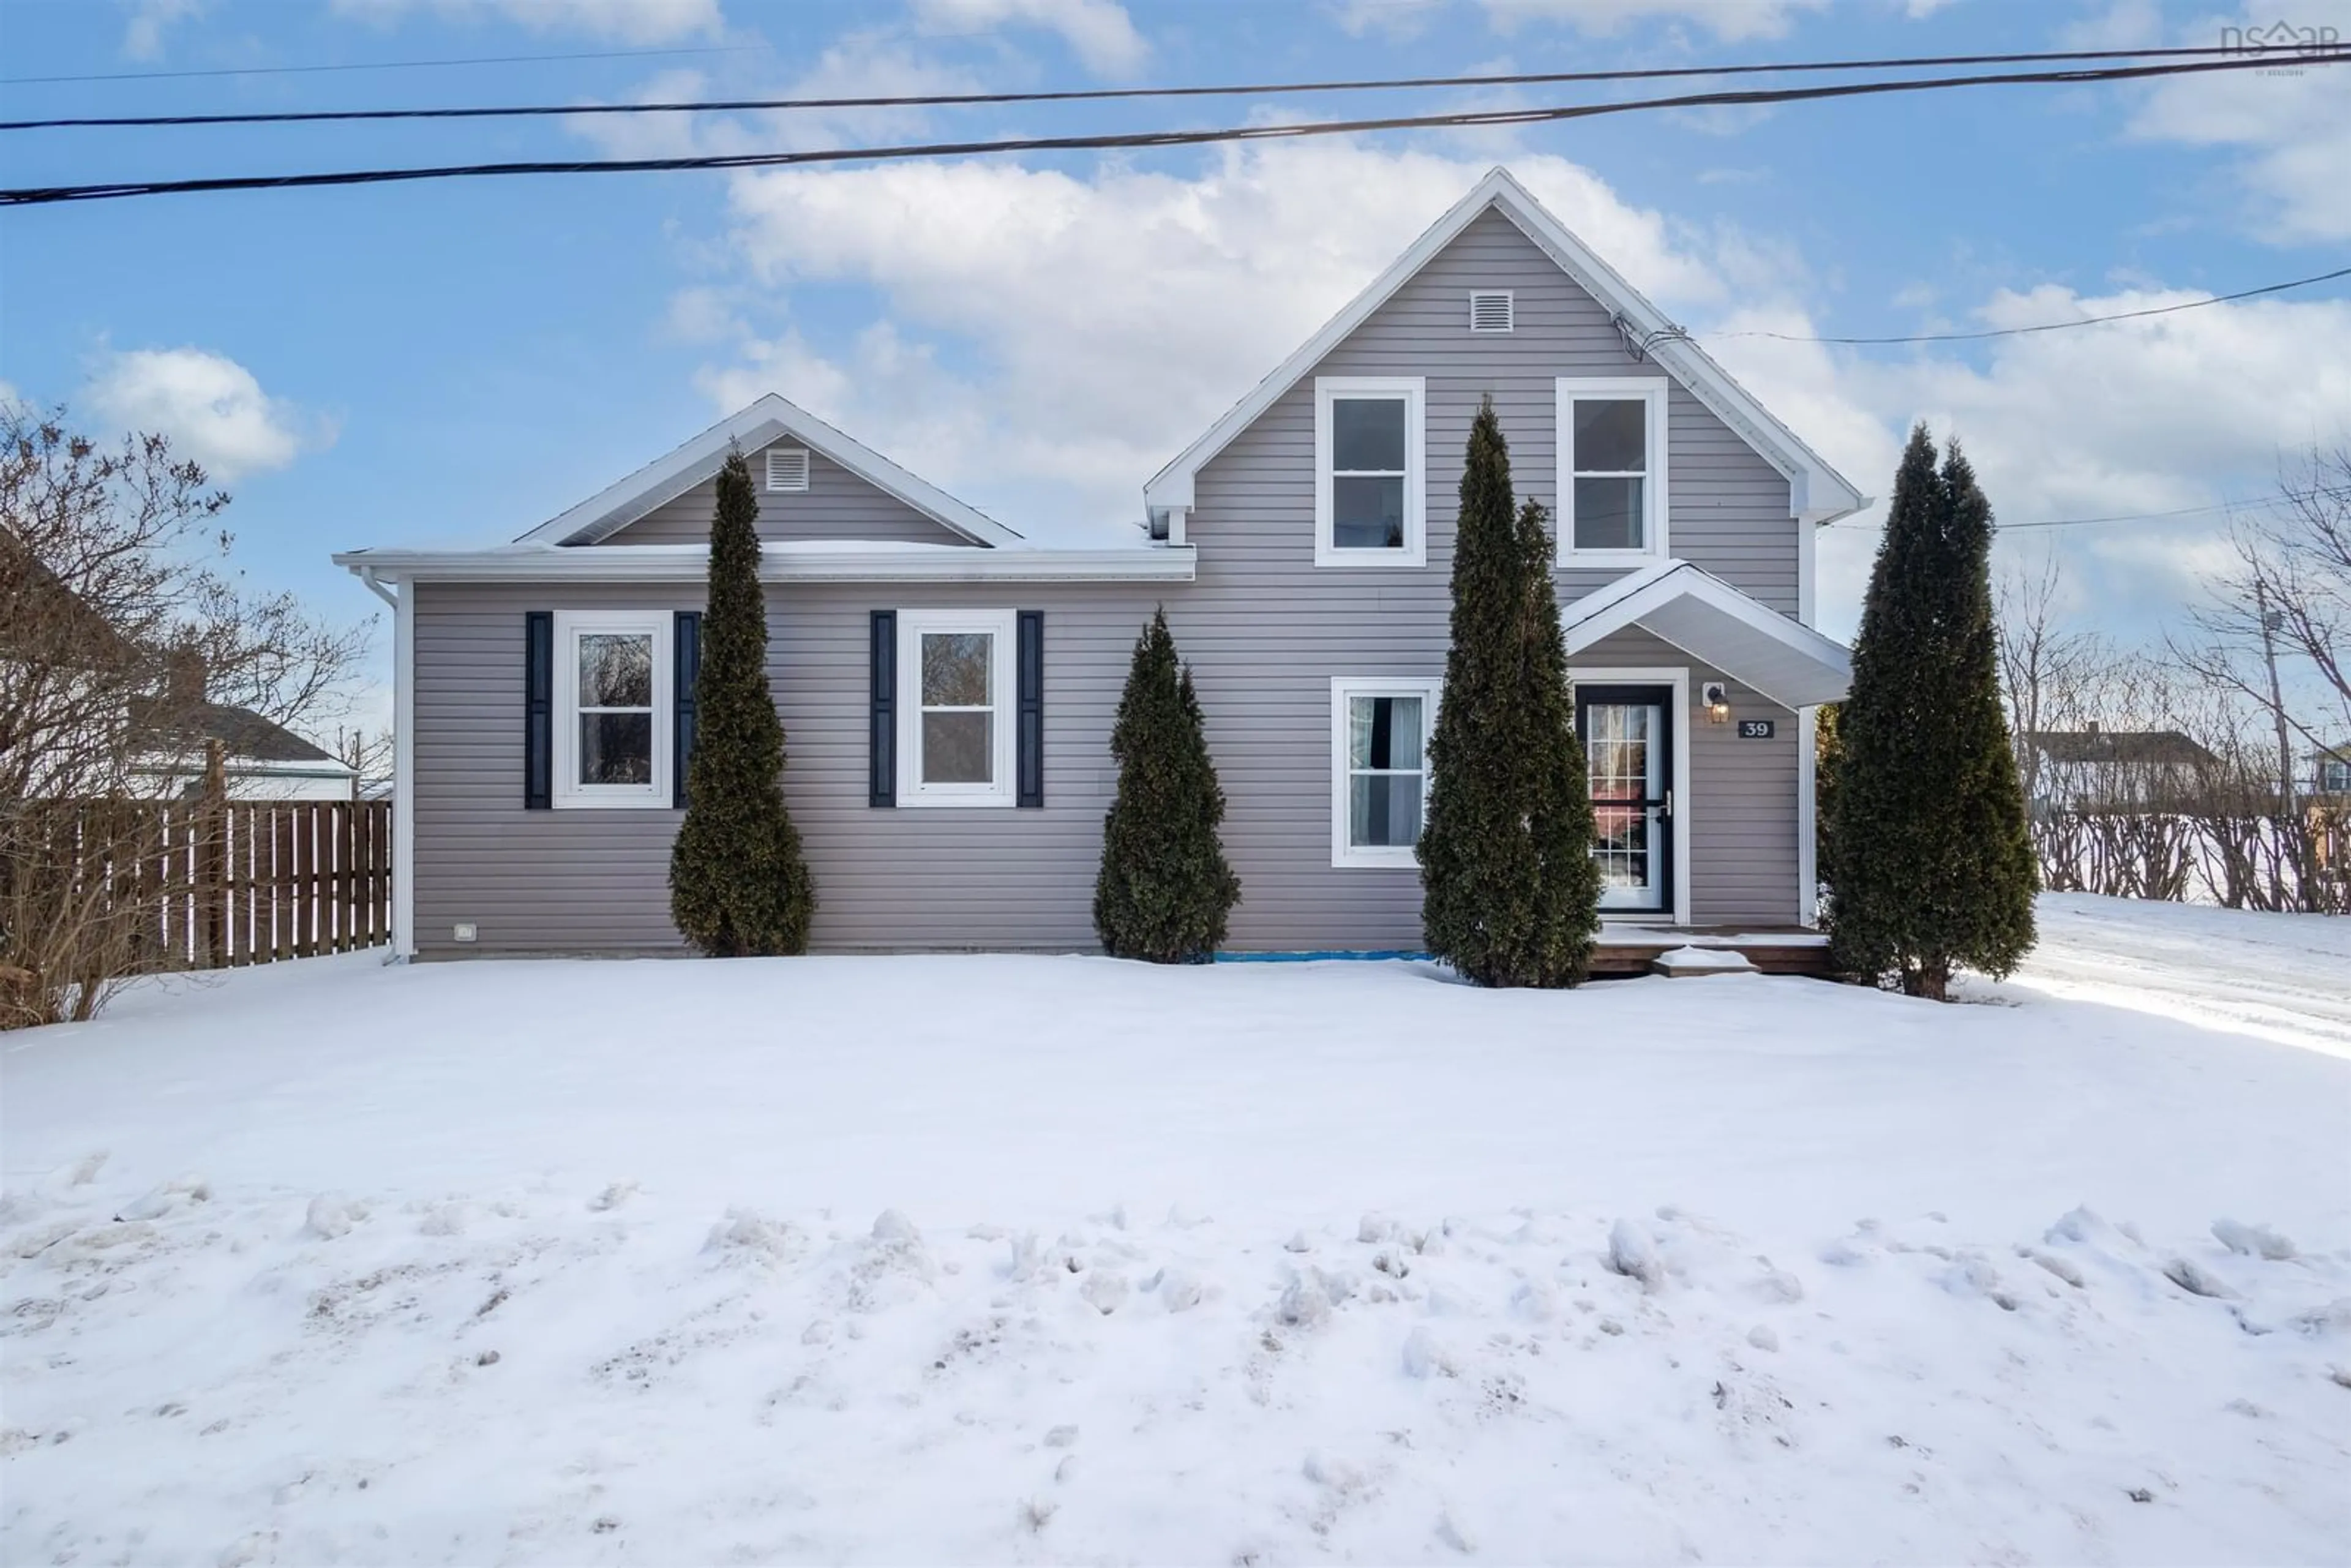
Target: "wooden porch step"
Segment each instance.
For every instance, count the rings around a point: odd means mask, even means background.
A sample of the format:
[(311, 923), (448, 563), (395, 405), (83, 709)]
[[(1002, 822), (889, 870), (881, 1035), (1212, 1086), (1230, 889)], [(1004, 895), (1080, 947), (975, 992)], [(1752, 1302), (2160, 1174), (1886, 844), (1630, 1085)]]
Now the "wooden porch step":
[(1720, 948), (1739, 953), (1754, 970), (1770, 975), (1830, 976), (1834, 973), (1824, 936), (1806, 928), (1699, 927), (1650, 928), (1614, 926), (1604, 928), (1595, 948), (1590, 972), (1596, 977), (1623, 977), (1650, 974), (1659, 955), (1679, 947)]

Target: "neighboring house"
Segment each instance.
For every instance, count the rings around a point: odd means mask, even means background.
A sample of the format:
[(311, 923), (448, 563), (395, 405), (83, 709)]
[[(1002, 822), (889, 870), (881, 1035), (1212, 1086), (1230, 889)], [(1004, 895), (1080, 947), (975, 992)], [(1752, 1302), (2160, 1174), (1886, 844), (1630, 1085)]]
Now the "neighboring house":
[(2038, 810), (2152, 809), (2188, 799), (2200, 778), (2207, 778), (2218, 760), (2210, 751), (2179, 731), (2108, 731), (2092, 720), (2081, 730), (2032, 732), (2025, 737), (2032, 756), (2032, 805)]
[(2314, 798), (2336, 805), (2351, 804), (2351, 744), (2315, 752), (2310, 759), (2311, 772), (2307, 788)]
[[(90, 701), (89, 722), (71, 705), (73, 743), (50, 737), (27, 743), (70, 748), (85, 738), (110, 757), (122, 744), (132, 788), (166, 798), (199, 793), (211, 745), (221, 745), (225, 795), (235, 800), (353, 800), (357, 782), (355, 769), (322, 748), (253, 710), (207, 700), (203, 669), (190, 655), (179, 654), (160, 661), (163, 672), (141, 695)], [(20, 612), (41, 643), (29, 667), (50, 672), (109, 669), (108, 685), (81, 691), (112, 692), (125, 683), (120, 672), (143, 668), (148, 660), (98, 611), (0, 529), (0, 570), (19, 573)], [(11, 628), (0, 626), (0, 661), (16, 652)], [(58, 782), (67, 792), (89, 785), (84, 778)], [(103, 786), (111, 790), (120, 781), (109, 778)], [(12, 739), (0, 732), (0, 749)]]
[(1520, 491), (1551, 506), (1559, 535), (1557, 582), (1601, 821), (1610, 916), (1649, 924), (1791, 927), (1813, 919), (1813, 708), (1846, 692), (1847, 651), (1813, 628), (1814, 530), (1865, 499), (1499, 169), (1144, 488), (1148, 541), (1108, 549), (1042, 549), (775, 395), (507, 546), (465, 551), (362, 550), (336, 557), (396, 606), (398, 945), (402, 954), (674, 951), (666, 871), (679, 817), (715, 474), (731, 446), (748, 454), (760, 494), (771, 685), (789, 737), (786, 789), (818, 882), (818, 949), (1089, 948), (1102, 820), (1116, 782), (1107, 738), (1137, 633), (1160, 603), (1195, 674), (1228, 807), (1222, 835), (1244, 889), (1228, 939), (1233, 950), (1417, 950), (1426, 747), (1447, 660), (1455, 505), (1469, 423), (1482, 396), (1495, 399)]
[[(350, 800), (359, 798), (355, 769), (335, 756), (265, 716), (244, 707), (204, 701), (171, 705), (169, 739), (150, 760), (138, 765), (138, 770), (158, 780), (163, 793), (193, 797), (204, 789), (204, 761), (213, 742), (221, 745), (225, 798), (235, 800)], [(133, 702), (131, 718), (135, 728), (148, 728), (151, 714), (163, 705)]]
[(2304, 806), (2312, 833), (2314, 852), (2319, 864), (2341, 875), (2351, 852), (2346, 851), (2346, 841), (2351, 841), (2351, 744), (2321, 749), (2311, 756), (2308, 791)]

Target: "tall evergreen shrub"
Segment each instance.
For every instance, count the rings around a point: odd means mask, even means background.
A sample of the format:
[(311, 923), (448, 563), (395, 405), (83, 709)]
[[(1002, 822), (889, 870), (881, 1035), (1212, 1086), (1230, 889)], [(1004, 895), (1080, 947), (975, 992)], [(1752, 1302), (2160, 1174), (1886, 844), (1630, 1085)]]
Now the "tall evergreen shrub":
[(748, 465), (739, 451), (730, 454), (718, 476), (695, 695), (695, 740), (686, 779), (688, 806), (673, 850), (670, 879), (673, 921), (694, 946), (712, 956), (798, 954), (806, 949), (815, 900), (813, 882), (782, 792), (786, 736), (768, 688), (765, 665), (768, 639), (757, 530), (758, 503)]
[(1095, 928), (1107, 954), (1165, 963), (1207, 962), (1225, 937), (1228, 915), (1240, 897), (1240, 883), (1223, 855), (1217, 831), (1226, 804), (1205, 737), (1204, 721), (1189, 668), (1182, 665), (1162, 607), (1141, 633), (1112, 732), (1111, 750), (1120, 768), (1116, 793), (1105, 820), (1102, 855), (1093, 907)]
[(1599, 868), (1592, 857), (1593, 825), (1583, 753), (1575, 733), (1544, 508), (1531, 499), (1514, 508), (1507, 444), (1489, 398), (1473, 421), (1461, 487), (1452, 579), (1451, 639), (1442, 698), (1428, 750), (1432, 776), (1424, 832), (1416, 851), (1422, 871), (1424, 938), (1430, 951), (1479, 985), (1552, 988), (1577, 984), (1586, 975), (1598, 926)]
[(1897, 979), (1905, 993), (1943, 1000), (1954, 968), (1963, 966), (1997, 977), (2007, 974), (2033, 943), (2037, 874), (2023, 798), (1999, 691), (1989, 565), (1992, 512), (1956, 442), (1948, 447), (1938, 473), (1932, 439), (1923, 423), (1914, 429), (1902, 460), (1854, 653), (1854, 683), (1836, 726), (1843, 749), (1831, 804), (1832, 884), (1828, 920), (1834, 956), (1850, 973)]
[(1814, 766), (1815, 881), (1825, 887), (1835, 883), (1835, 837), (1838, 784), (1844, 756), (1839, 704), (1825, 704), (1815, 710)]

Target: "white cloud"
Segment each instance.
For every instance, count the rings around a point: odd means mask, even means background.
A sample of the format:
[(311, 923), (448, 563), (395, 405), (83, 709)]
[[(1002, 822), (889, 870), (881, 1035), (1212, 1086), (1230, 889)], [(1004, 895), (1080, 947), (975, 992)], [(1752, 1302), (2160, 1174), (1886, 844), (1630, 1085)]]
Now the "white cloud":
[(1334, 22), (1350, 37), (1360, 37), (1375, 34), (1392, 42), (1403, 42), (1419, 37), (1447, 0), (1333, 0), (1325, 7)]
[(724, 25), (718, 0), (332, 0), (336, 14), (381, 25), (389, 25), (427, 9), (445, 19), (473, 23), (496, 18), (541, 33), (571, 32), (640, 45), (667, 42), (687, 36), (715, 34)]
[[(1884, 497), (1907, 423), (1923, 417), (1938, 435), (1960, 439), (2003, 522), (2148, 514), (2263, 496), (2285, 455), (2351, 434), (2351, 303), (2262, 301), (2214, 306), (2147, 320), (2000, 340), (1975, 359), (1948, 350), (1888, 361), (1816, 345), (1717, 338), (1711, 350), (1773, 409), (1866, 491)], [(2056, 549), (2098, 592), (2098, 611), (2110, 623), (2144, 633), (2201, 591), (2224, 517), (2210, 515), (2005, 535), (2002, 550)], [(2053, 286), (1998, 294), (1975, 313), (1974, 323), (2003, 328), (2207, 298), (2192, 291), (2132, 288), (2088, 297)], [(1829, 529), (1822, 556), (1823, 605), (1856, 606), (1877, 536), (1865, 520)], [(1802, 314), (1740, 313), (1722, 329), (1812, 332)]]
[(2164, 35), (2163, 18), (2157, 0), (2113, 0), (2106, 9), (2069, 24), (2059, 35), (2060, 47), (2069, 49), (2132, 48), (2158, 43)]
[[(2351, 113), (2345, 112), (2345, 89), (2351, 82), (2341, 65), (2303, 63), (2289, 49), (2273, 48), (2269, 68), (2168, 78), (2147, 88), (2126, 133), (2142, 141), (2239, 151), (2234, 199), (2261, 237), (2281, 244), (2331, 242), (2351, 237)], [(2133, 47), (2162, 37), (2161, 20), (2146, 0), (2124, 0), (2071, 40), (2085, 47)], [(2220, 45), (2227, 27), (2256, 27), (2280, 19), (2265, 0), (2231, 17), (2207, 17), (2174, 29), (2171, 41), (2185, 45)], [(2296, 0), (2283, 19), (2296, 28), (2332, 29), (2335, 39), (2351, 39), (2351, 0)]]
[(166, 350), (138, 350), (108, 354), (95, 371), (84, 396), (98, 415), (123, 428), (168, 435), (179, 455), (197, 460), (217, 480), (287, 466), (304, 448), (330, 444), (334, 431), (284, 401), (267, 396), (252, 372), (230, 358), (192, 347)]
[(1611, 37), (1635, 24), (1656, 19), (1694, 22), (1723, 42), (1784, 37), (1791, 29), (1797, 13), (1823, 9), (1828, 0), (1482, 0), (1491, 26), (1506, 33), (1530, 21), (1565, 23), (1589, 37)]
[[(567, 119), (569, 129), (617, 158), (715, 155), (869, 144), (913, 136), (929, 122), (925, 110), (912, 107), (896, 109), (768, 110), (733, 114), (584, 115)], [(979, 79), (962, 68), (927, 61), (883, 34), (851, 34), (829, 45), (807, 71), (784, 85), (725, 94), (730, 97), (838, 99), (939, 95), (985, 90)], [(700, 70), (679, 68), (660, 72), (642, 85), (627, 102), (683, 101), (708, 96), (708, 79)]]
[[(1105, 163), (1089, 176), (996, 163), (904, 163), (865, 169), (740, 175), (732, 185), (736, 249), (773, 309), (800, 286), (858, 285), (882, 296), (876, 324), (827, 358), (790, 331), (744, 345), (739, 361), (711, 366), (702, 383), (730, 410), (761, 391), (778, 390), (1025, 529), (1040, 521), (1098, 527), (1139, 516), (1142, 482), (1374, 277), (1484, 172), (1473, 162), (1336, 141), (1225, 150), (1194, 179)], [(1644, 287), (1670, 301), (1713, 302), (1728, 297), (1727, 277), (1688, 256), (1659, 214), (1627, 205), (1589, 172), (1555, 157), (1520, 157), (1513, 170), (1567, 222)], [(1768, 269), (1768, 255), (1740, 253), (1741, 267)]]
[(935, 33), (979, 32), (1011, 26), (1037, 27), (1059, 35), (1091, 69), (1104, 75), (1127, 76), (1140, 68), (1149, 53), (1148, 46), (1118, 0), (914, 0), (914, 15), (926, 29)]
[(162, 57), (165, 32), (173, 23), (201, 13), (204, 0), (137, 0), (126, 26), (122, 47), (124, 54), (134, 59), (152, 60)]

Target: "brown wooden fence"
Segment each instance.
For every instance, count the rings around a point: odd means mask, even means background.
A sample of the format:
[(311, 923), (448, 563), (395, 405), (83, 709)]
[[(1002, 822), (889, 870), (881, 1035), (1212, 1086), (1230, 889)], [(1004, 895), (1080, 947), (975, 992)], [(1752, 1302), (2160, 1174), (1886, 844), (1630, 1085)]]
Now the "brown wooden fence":
[(156, 896), (159, 956), (164, 967), (221, 968), (386, 945), (391, 940), (392, 818), (389, 801), (235, 801), (210, 804), (200, 800), (159, 807), (140, 876)]

